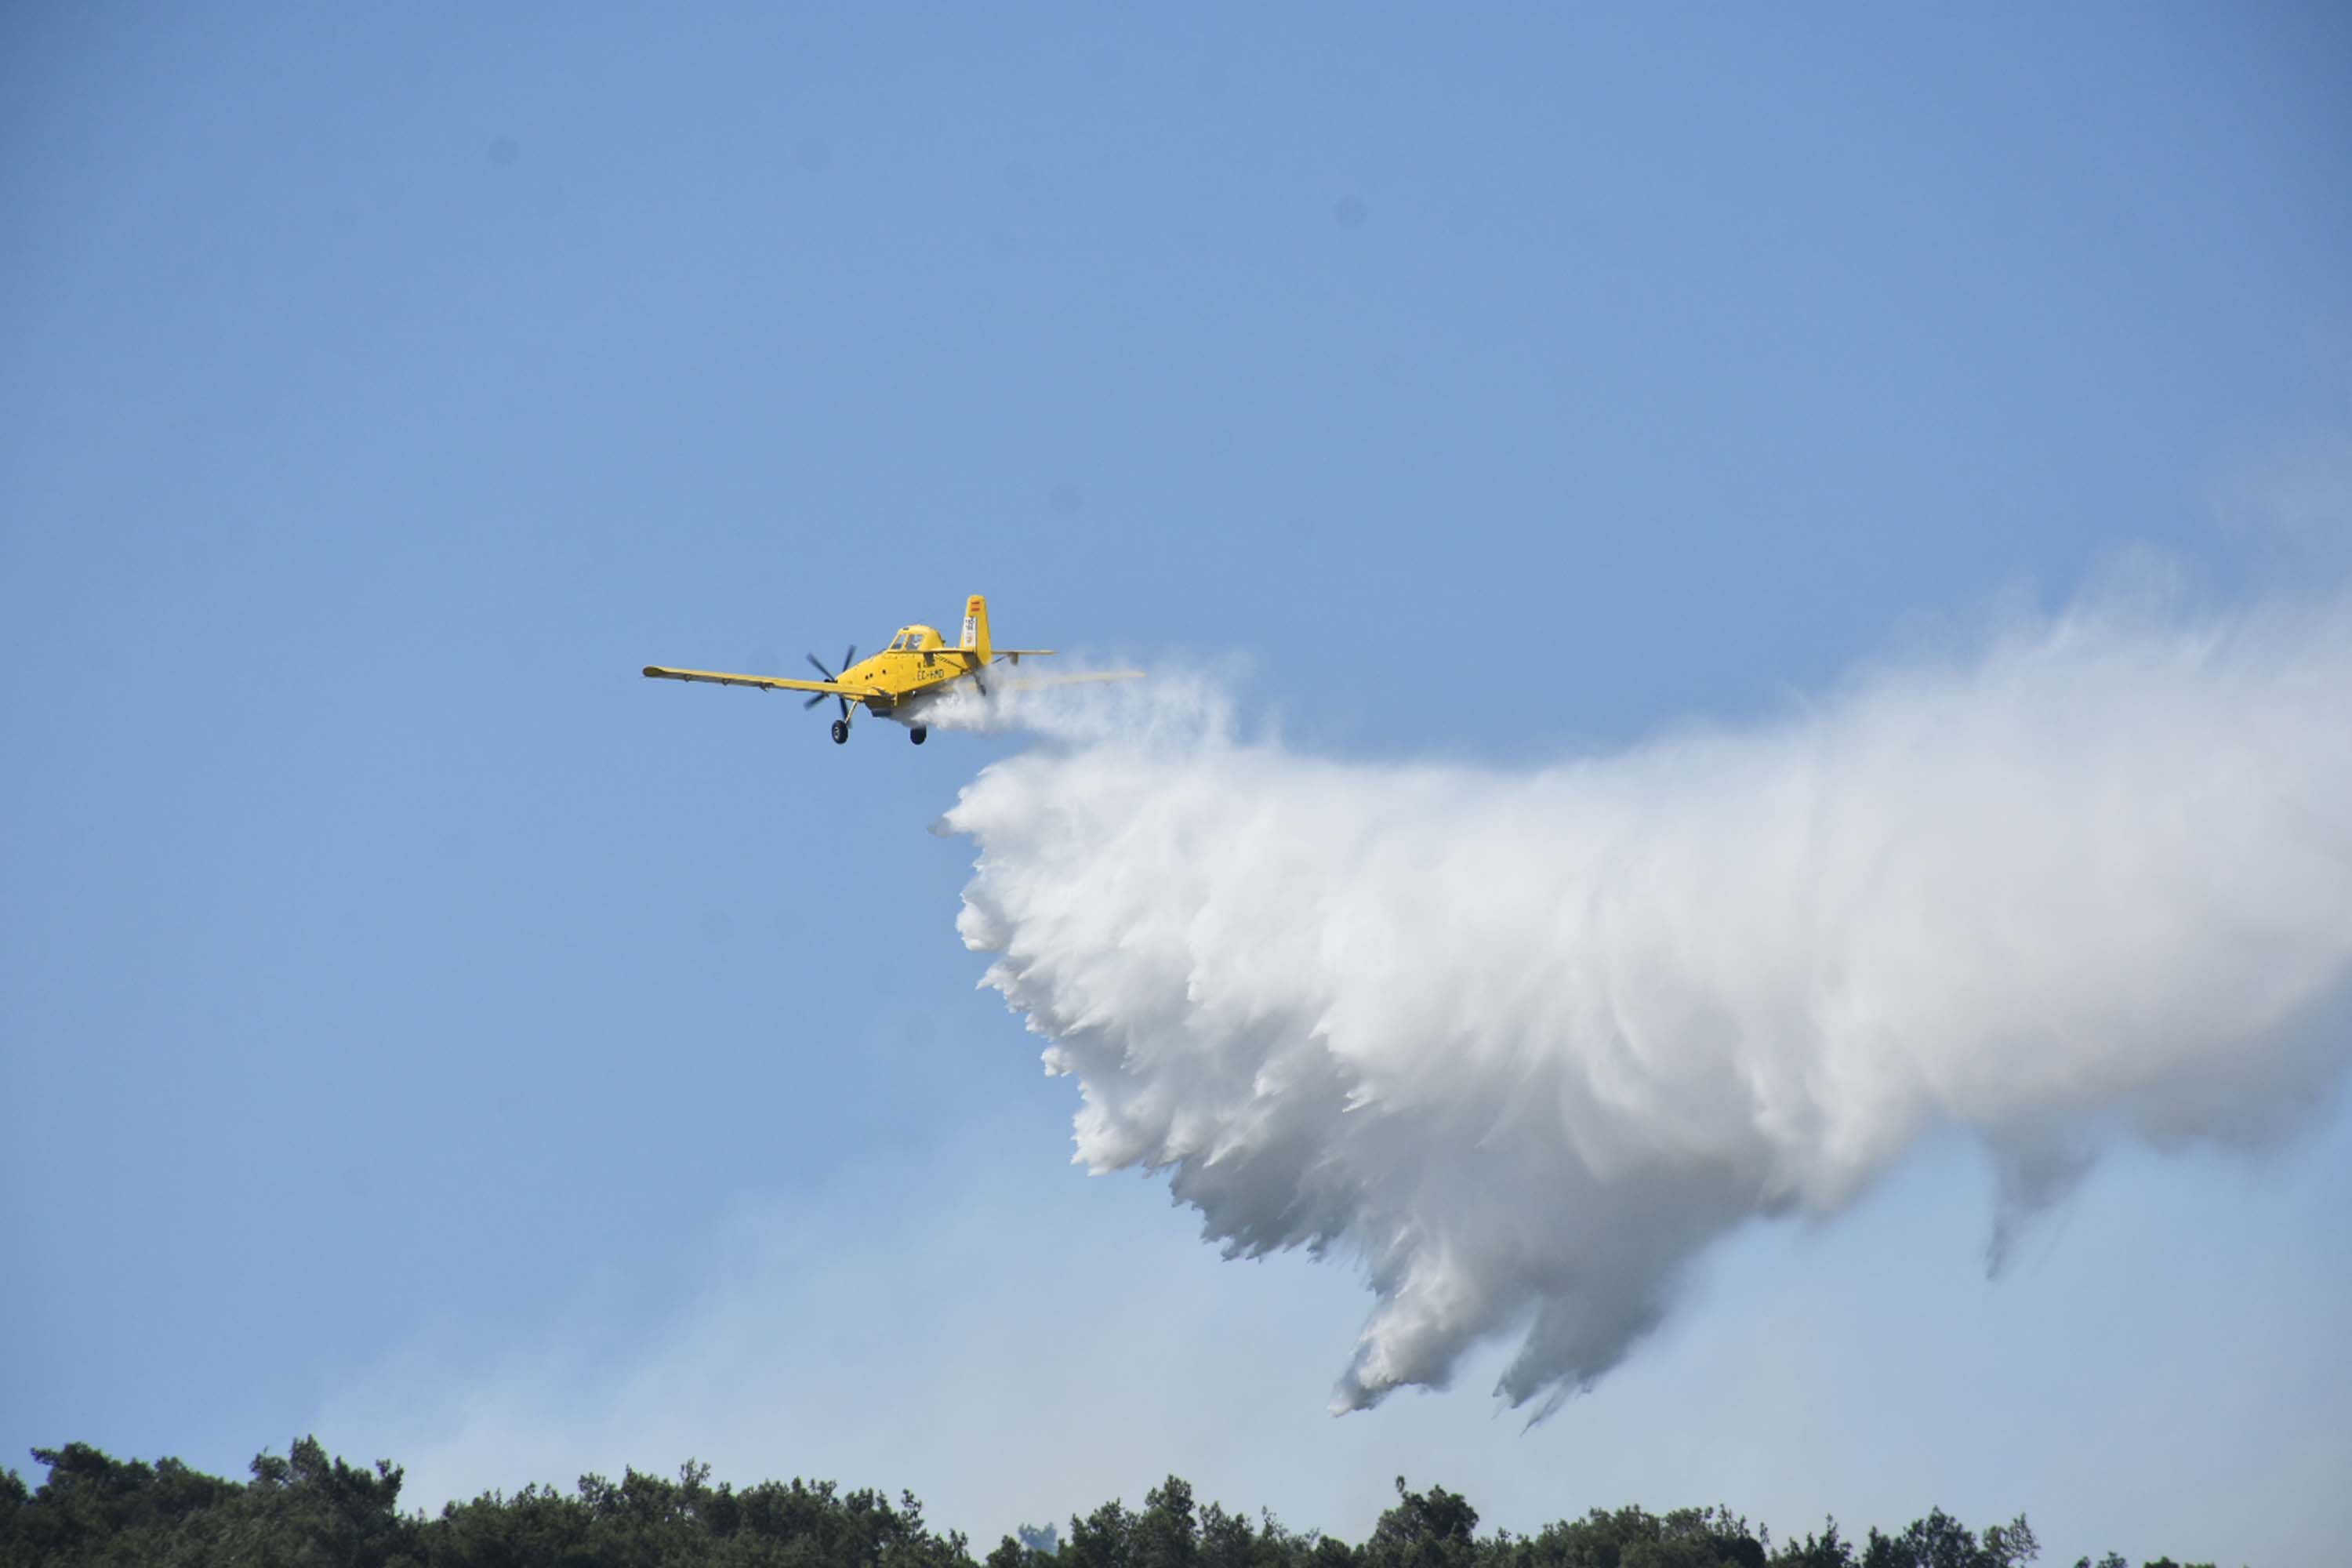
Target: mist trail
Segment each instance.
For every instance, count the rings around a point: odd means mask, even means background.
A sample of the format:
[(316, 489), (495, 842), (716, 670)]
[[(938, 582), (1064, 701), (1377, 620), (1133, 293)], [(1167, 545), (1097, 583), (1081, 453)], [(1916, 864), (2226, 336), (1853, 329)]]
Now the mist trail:
[(959, 924), (969, 947), (997, 955), (984, 977), (1045, 1041), (1046, 1068), (1077, 1079), (1076, 1158), (1094, 1170), (1160, 1170), (1230, 1256), (1301, 1247), (1360, 1261), (1375, 1300), (1335, 1394), (1335, 1409), (1367, 1406), (1403, 1384), (1443, 1385), (1467, 1348), (1492, 1336), (1517, 1340), (1497, 1392), (1542, 1414), (1610, 1369), (1671, 1308), (1683, 1268), (1715, 1238), (1759, 1215), (1837, 1213), (1937, 1128), (1961, 1128), (1986, 1144), (2000, 1175), (1994, 1265), (2023, 1213), (2063, 1195), (2105, 1141), (2265, 1137), (2352, 1055), (2352, 607), (2339, 602), (2203, 619), (2092, 607), (1996, 639), (1966, 660), (1874, 668), (1792, 717), (1671, 737), (1535, 771), (1354, 764), (1239, 740), (1214, 684), (1168, 681), (1020, 708), (1044, 743), (982, 773), (946, 818), (980, 848)]

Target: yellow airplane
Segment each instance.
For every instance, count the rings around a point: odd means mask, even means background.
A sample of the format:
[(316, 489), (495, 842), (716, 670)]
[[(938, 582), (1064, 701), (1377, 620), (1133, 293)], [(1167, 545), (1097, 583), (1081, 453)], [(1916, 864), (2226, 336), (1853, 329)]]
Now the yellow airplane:
[[(642, 672), (648, 678), (814, 693), (803, 706), (813, 710), (831, 695), (840, 705), (840, 716), (830, 726), (835, 743), (847, 742), (854, 704), (908, 726), (913, 744), (923, 744), (929, 731), (921, 716), (943, 693), (967, 679), (985, 696), (989, 689), (987, 668), (997, 661), (1051, 656), (1053, 649), (992, 647), (985, 597), (976, 595), (968, 598), (959, 645), (951, 647), (935, 627), (919, 625), (900, 628), (886, 649), (859, 663), (853, 644), (837, 676), (811, 653), (807, 659), (824, 679), (813, 680), (648, 666)], [(1007, 683), (1013, 689), (1135, 679), (1141, 671), (1122, 670), (1058, 677), (1025, 678)]]

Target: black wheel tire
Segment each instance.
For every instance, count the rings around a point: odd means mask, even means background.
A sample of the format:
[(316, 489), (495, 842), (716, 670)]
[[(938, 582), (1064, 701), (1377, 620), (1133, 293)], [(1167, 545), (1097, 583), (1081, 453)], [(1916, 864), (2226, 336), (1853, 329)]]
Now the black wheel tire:
[(831, 724), (831, 733), (834, 742), (837, 744), (845, 743), (849, 736), (849, 726), (845, 721), (836, 720)]
[(927, 739), (928, 731), (926, 727), (917, 726), (910, 729), (910, 739), (913, 744), (919, 745), (923, 744)]

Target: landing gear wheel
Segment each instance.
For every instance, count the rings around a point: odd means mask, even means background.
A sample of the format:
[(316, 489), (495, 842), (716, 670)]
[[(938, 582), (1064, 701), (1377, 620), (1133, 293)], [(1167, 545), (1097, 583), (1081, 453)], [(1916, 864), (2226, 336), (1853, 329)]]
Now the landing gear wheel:
[(845, 720), (835, 720), (831, 726), (831, 735), (835, 743), (839, 744), (845, 743), (849, 736), (849, 725)]
[(928, 731), (926, 727), (917, 726), (910, 729), (910, 739), (913, 744), (919, 745), (923, 744), (927, 738)]

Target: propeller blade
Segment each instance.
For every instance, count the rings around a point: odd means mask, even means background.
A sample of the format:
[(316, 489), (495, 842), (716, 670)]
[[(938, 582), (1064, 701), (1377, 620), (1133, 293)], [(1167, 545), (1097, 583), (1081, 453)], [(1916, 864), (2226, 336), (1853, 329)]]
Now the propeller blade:
[[(841, 678), (828, 668), (812, 653), (806, 656), (808, 662), (828, 681), (838, 681)], [(856, 663), (856, 648), (852, 643), (847, 649), (843, 661), (843, 669), (846, 669)], [(820, 692), (811, 697), (803, 705), (804, 710), (817, 707), (828, 694)], [(846, 720), (849, 716), (849, 704), (845, 697), (837, 697), (842, 719)]]

